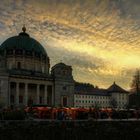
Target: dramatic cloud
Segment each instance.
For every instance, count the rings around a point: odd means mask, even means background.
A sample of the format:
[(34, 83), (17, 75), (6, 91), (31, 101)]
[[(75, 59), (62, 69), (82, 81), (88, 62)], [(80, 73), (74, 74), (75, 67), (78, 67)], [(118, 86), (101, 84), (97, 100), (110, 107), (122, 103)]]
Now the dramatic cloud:
[(37, 1), (33, 0), (2, 0), (0, 7), (0, 29), (1, 35), (0, 42), (2, 43), (7, 37), (15, 35), (19, 33), (23, 24), (26, 24), (27, 30), (31, 36), (37, 39), (44, 45), (51, 60), (51, 66), (61, 61), (73, 66), (73, 73), (76, 80), (84, 82), (89, 82), (95, 85), (102, 87), (107, 87), (114, 81), (126, 88), (129, 88), (132, 77), (134, 72), (136, 68), (140, 67), (140, 6), (140, 0), (41, 0)]

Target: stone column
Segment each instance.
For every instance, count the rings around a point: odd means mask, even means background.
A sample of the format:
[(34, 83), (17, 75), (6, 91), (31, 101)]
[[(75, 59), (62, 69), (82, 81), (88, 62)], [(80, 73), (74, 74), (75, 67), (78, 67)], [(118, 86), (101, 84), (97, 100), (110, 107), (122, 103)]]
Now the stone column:
[(11, 92), (11, 82), (9, 82), (9, 86), (8, 95), (8, 106), (12, 105), (11, 104), (10, 102)]
[(44, 104), (47, 104), (47, 85), (44, 85)]
[(25, 83), (25, 88), (24, 101), (24, 105), (27, 106), (28, 104), (28, 83)]
[(16, 90), (15, 101), (17, 107), (19, 104), (19, 83), (17, 81), (16, 86)]
[(36, 100), (36, 104), (37, 104), (41, 103), (39, 102), (40, 90), (40, 85), (37, 85), (37, 93)]

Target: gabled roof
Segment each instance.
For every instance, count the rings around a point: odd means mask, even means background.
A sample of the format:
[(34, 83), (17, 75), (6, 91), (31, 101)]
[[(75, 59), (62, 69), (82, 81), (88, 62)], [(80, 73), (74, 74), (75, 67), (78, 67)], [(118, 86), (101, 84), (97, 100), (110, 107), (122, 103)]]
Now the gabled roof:
[(94, 86), (89, 84), (79, 83), (80, 84), (75, 84), (75, 94), (90, 95), (98, 95), (96, 96), (100, 95), (98, 96), (103, 96), (110, 95), (108, 94), (106, 89), (102, 89), (95, 87)]
[(107, 89), (108, 93), (114, 93), (112, 92), (123, 93), (127, 93), (129, 92), (125, 90), (119, 86), (114, 82), (111, 86)]
[(82, 84), (84, 83), (75, 84), (75, 94), (90, 95), (105, 96), (110, 96), (112, 92), (113, 93), (130, 93), (119, 86), (114, 82), (108, 89), (103, 89), (95, 87), (89, 84)]

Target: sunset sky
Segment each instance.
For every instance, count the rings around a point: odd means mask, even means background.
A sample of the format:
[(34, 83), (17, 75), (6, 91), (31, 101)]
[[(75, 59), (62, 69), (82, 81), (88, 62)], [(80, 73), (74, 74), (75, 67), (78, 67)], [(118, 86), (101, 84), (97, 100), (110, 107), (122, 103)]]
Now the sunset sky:
[(74, 79), (81, 82), (88, 82), (98, 86), (102, 88), (106, 88), (111, 85), (114, 81), (118, 84), (124, 88), (129, 89), (131, 82), (133, 76), (136, 69), (140, 67), (140, 0), (1, 0), (0, 5), (0, 44), (9, 37), (16, 35), (20, 32), (24, 23), (26, 25), (27, 31), (30, 35), (32, 37), (38, 40), (45, 48), (49, 57), (50, 57), (51, 66), (62, 61), (63, 62), (73, 67), (73, 71)]

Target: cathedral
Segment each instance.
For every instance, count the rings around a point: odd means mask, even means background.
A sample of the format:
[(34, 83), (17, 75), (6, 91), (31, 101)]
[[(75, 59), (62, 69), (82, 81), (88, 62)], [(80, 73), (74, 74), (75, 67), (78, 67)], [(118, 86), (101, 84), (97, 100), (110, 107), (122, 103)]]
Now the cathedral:
[(22, 31), (19, 35), (15, 36), (9, 38), (0, 45), (0, 104), (5, 107), (12, 106), (21, 107), (19, 106), (37, 105), (60, 106), (67, 106), (72, 107), (74, 104), (74, 82), (72, 74), (72, 70), (71, 66), (69, 66), (63, 63), (59, 63), (50, 68), (50, 60), (45, 49), (38, 41), (34, 39), (26, 32), (26, 28), (23, 26)]

